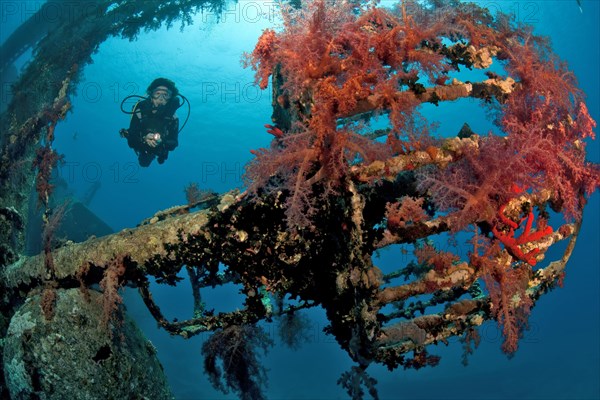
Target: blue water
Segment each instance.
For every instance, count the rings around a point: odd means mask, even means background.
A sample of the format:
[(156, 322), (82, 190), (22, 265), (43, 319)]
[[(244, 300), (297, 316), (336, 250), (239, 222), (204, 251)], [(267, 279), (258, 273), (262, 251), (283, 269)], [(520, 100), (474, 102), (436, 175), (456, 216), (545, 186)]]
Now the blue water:
[[(219, 192), (242, 186), (243, 165), (252, 158), (249, 150), (268, 145), (270, 139), (262, 125), (271, 121), (270, 90), (260, 92), (253, 84), (253, 73), (240, 67), (241, 53), (250, 50), (263, 29), (278, 24), (270, 15), (268, 3), (243, 1), (231, 5), (219, 23), (213, 14), (198, 15), (193, 26), (144, 33), (134, 42), (117, 39), (107, 40), (84, 71), (71, 114), (57, 127), (55, 146), (66, 157), (60, 173), (75, 194), (81, 196), (97, 180), (102, 184), (89, 207), (115, 230), (132, 227), (158, 210), (186, 202), (183, 189), (190, 181)], [(418, 371), (390, 371), (375, 365), (368, 370), (377, 380), (381, 399), (600, 399), (600, 259), (600, 195), (596, 192), (589, 201), (579, 241), (569, 264), (564, 287), (542, 297), (533, 310), (528, 330), (516, 355), (510, 360), (500, 352), (501, 338), (494, 322), (483, 325), (481, 345), (464, 368), (461, 363), (461, 344), (454, 339), (449, 346), (432, 347), (429, 352), (443, 356), (439, 366)], [(508, 1), (479, 3), (508, 12), (517, 12), (519, 20), (533, 24), (537, 33), (551, 36), (555, 52), (570, 64), (587, 96), (587, 105), (594, 119), (600, 120), (599, 48), (600, 2), (583, 0), (581, 14), (575, 0), (558, 1)], [(309, 311), (314, 333), (299, 351), (288, 350), (278, 342), (263, 359), (269, 371), (268, 397), (272, 399), (342, 399), (348, 397), (335, 381), (352, 365), (348, 356), (321, 329), (327, 323), (322, 310)], [(148, 169), (139, 168), (134, 154), (117, 132), (129, 124), (129, 117), (119, 111), (119, 103), (127, 94), (142, 94), (151, 80), (160, 75), (172, 79), (192, 104), (189, 122), (180, 135), (180, 143), (164, 165), (152, 164)], [(155, 346), (177, 399), (211, 399), (234, 398), (215, 391), (204, 377), (200, 349), (206, 335), (187, 340), (172, 337), (158, 328), (134, 290), (125, 294), (128, 310)], [(475, 131), (489, 126), (477, 105), (456, 103), (426, 110), (426, 116), (439, 119), (442, 127), (457, 133), (467, 114)], [(155, 298), (169, 317), (186, 318), (191, 314), (192, 299), (185, 281), (176, 288), (154, 286)], [(241, 305), (236, 289), (228, 287), (203, 295), (209, 307), (230, 311)], [(600, 139), (589, 144), (589, 160), (600, 162)], [(383, 253), (379, 265), (395, 258)], [(16, 16), (4, 28), (19, 24)], [(177, 114), (185, 119), (185, 106)], [(264, 326), (273, 333), (273, 325)]]

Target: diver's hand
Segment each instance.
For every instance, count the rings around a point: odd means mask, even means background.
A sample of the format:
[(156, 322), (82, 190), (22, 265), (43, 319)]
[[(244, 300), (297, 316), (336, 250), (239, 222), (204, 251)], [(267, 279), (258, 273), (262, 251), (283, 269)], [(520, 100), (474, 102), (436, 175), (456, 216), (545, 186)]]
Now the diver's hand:
[(161, 139), (160, 134), (156, 133), (148, 133), (144, 138), (145, 141), (147, 145), (153, 148), (157, 146), (161, 141)]

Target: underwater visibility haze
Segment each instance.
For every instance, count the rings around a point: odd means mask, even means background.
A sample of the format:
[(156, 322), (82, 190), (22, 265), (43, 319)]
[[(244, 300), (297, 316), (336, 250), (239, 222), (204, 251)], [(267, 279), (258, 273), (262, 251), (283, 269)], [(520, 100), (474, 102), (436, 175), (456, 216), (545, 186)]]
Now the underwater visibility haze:
[[(352, 1), (302, 0), (285, 2), (204, 0), (164, 1), (97, 0), (86, 2), (2, 1), (2, 96), (0, 182), (1, 390), (3, 398), (346, 399), (600, 399), (600, 166), (596, 122), (600, 116), (600, 1)], [(140, 134), (140, 147), (133, 149), (119, 132), (133, 124), (172, 117), (157, 101), (179, 100), (177, 146), (169, 148), (167, 159), (140, 166), (137, 154), (157, 152), (144, 133), (160, 131), (159, 150), (168, 134), (157, 126)], [(182, 98), (164, 81), (146, 91), (156, 78), (172, 80)], [(131, 113), (146, 98), (148, 114)]]

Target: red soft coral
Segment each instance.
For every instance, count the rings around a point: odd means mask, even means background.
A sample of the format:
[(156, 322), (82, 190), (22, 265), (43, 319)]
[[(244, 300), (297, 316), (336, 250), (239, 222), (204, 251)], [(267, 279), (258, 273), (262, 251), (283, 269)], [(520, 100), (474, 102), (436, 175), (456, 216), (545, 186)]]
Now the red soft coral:
[(268, 78), (273, 72), (275, 65), (274, 54), (277, 44), (277, 40), (276, 33), (270, 29), (266, 29), (261, 35), (253, 52), (249, 54), (245, 54), (242, 62), (245, 67), (251, 66), (256, 71), (256, 82), (262, 90), (268, 86)]
[[(414, 109), (423, 101), (437, 102), (435, 95), (424, 101), (422, 94), (428, 90), (419, 80), (426, 76), (430, 85), (445, 82), (449, 71), (461, 64), (482, 68), (489, 64), (477, 56), (478, 52), (505, 61), (505, 70), (519, 81), (510, 92), (500, 96), (498, 124), (507, 137), (490, 136), (480, 140), (478, 151), (466, 152), (460, 160), (444, 170), (419, 172), (421, 190), (428, 192), (441, 211), (456, 211), (454, 229), (458, 230), (475, 221), (493, 221), (499, 206), (515, 196), (510, 190), (512, 183), (528, 188), (533, 195), (546, 187), (554, 190), (556, 203), (570, 217), (579, 217), (583, 196), (597, 189), (600, 180), (598, 167), (585, 162), (584, 138), (593, 136), (594, 123), (589, 116), (571, 72), (551, 55), (546, 41), (533, 35), (529, 29), (512, 25), (503, 17), (494, 18), (485, 10), (472, 5), (436, 6), (435, 12), (410, 1), (391, 11), (376, 7), (358, 7), (352, 2), (327, 3), (323, 0), (305, 1), (301, 10), (283, 9), (284, 27), (283, 32), (265, 31), (253, 53), (247, 56), (248, 64), (257, 70), (257, 81), (264, 89), (269, 74), (277, 70), (280, 75), (279, 96), (294, 122), (302, 126), (277, 135), (273, 147), (256, 152), (257, 158), (247, 169), (251, 192), (275, 178), (290, 194), (288, 216), (305, 216), (291, 218), (290, 222), (307, 224), (306, 215), (315, 210), (312, 184), (320, 183), (323, 195), (335, 194), (344, 183), (349, 167), (356, 162), (368, 162), (397, 153), (426, 148), (432, 144), (410, 134), (417, 114)], [(346, 119), (366, 104), (373, 110), (388, 112), (391, 128), (386, 143), (371, 141), (360, 135), (356, 127)], [(456, 46), (448, 46), (444, 40), (455, 42)]]
[[(511, 98), (506, 106), (507, 110), (500, 124), (508, 137), (490, 136), (481, 139), (478, 150), (465, 152), (461, 160), (442, 170), (432, 169), (419, 172), (419, 189), (429, 191), (432, 198), (441, 210), (452, 211), (457, 223), (453, 228), (458, 230), (473, 222), (484, 221), (492, 222), (500, 205), (516, 195), (511, 189), (515, 185), (528, 188), (528, 193), (537, 194), (544, 190), (551, 190), (557, 211), (563, 211), (567, 219), (580, 219), (585, 197), (597, 189), (600, 183), (600, 170), (597, 165), (585, 160), (585, 139), (594, 137), (593, 129), (596, 123), (591, 119), (584, 103), (580, 103), (573, 117), (568, 115), (561, 119), (557, 104), (549, 99), (540, 104), (534, 109), (526, 112), (522, 109), (513, 110), (516, 106)], [(521, 102), (520, 94), (515, 94), (515, 102)]]
[(359, 159), (370, 162), (387, 154), (384, 145), (373, 142), (351, 131), (333, 131), (321, 138), (315, 137), (313, 130), (305, 130), (286, 135), (282, 133), (269, 149), (260, 149), (251, 152), (257, 157), (246, 166), (245, 178), (248, 182), (251, 192), (260, 188), (269, 190), (285, 188), (290, 192), (286, 200), (286, 215), (290, 226), (304, 227), (311, 224), (311, 218), (316, 212), (314, 205), (316, 197), (313, 192), (313, 185), (320, 184), (322, 188), (321, 197), (324, 198), (337, 193), (344, 178), (348, 171), (348, 165)]
[[(527, 216), (522, 218), (518, 224), (504, 216), (504, 204), (500, 209), (498, 214), (500, 222), (503, 226), (505, 230), (501, 230), (497, 225), (492, 226), (492, 231), (495, 237), (501, 241), (507, 250), (513, 257), (526, 262), (532, 266), (536, 265), (537, 261), (536, 257), (540, 249), (535, 248), (527, 253), (524, 253), (520, 246), (528, 243), (537, 241), (551, 234), (554, 230), (547, 223), (545, 219), (539, 219), (537, 229), (532, 232), (534, 217), (533, 212), (530, 211)], [(526, 219), (526, 224), (523, 231), (519, 237), (515, 237), (515, 231), (519, 230), (521, 223)]]
[[(529, 177), (523, 177), (522, 181), (529, 180), (529, 185), (535, 193), (545, 188), (553, 191), (555, 202), (568, 218), (580, 219), (584, 203), (583, 196), (588, 195), (597, 189), (600, 183), (600, 172), (599, 167), (585, 160), (585, 139), (594, 137), (595, 122), (590, 117), (585, 103), (580, 103), (576, 111), (561, 118), (559, 106), (548, 97), (544, 102), (531, 111), (524, 117), (521, 110), (519, 115), (512, 111), (513, 104), (509, 104), (509, 109), (502, 122), (502, 126), (509, 135), (509, 139), (518, 154), (527, 164)], [(516, 170), (516, 174), (523, 175), (523, 171)]]
[(423, 207), (424, 199), (422, 198), (417, 199), (407, 196), (405, 196), (397, 202), (391, 203), (387, 203), (386, 210), (387, 228), (391, 231), (397, 231), (395, 230), (406, 228), (414, 224), (425, 221), (429, 218)]
[(517, 349), (519, 340), (522, 336), (523, 330), (527, 327), (528, 319), (533, 302), (526, 292), (531, 272), (531, 266), (526, 263), (512, 264), (510, 258), (503, 257), (501, 248), (496, 244), (492, 244), (488, 239), (477, 236), (474, 238), (475, 248), (470, 255), (470, 264), (478, 268), (482, 277), (489, 295), (492, 313), (501, 327), (504, 338), (502, 350), (511, 356)]
[(266, 76), (279, 65), (284, 80), (281, 89), (288, 102), (301, 104), (304, 114), (299, 116), (301, 127), (284, 134), (279, 134), (272, 148), (255, 151), (256, 160), (249, 165), (246, 176), (252, 189), (263, 186), (277, 175), (281, 187), (289, 191), (287, 216), (290, 224), (305, 226), (314, 208), (313, 184), (322, 185), (322, 198), (335, 193), (342, 186), (350, 165), (359, 162), (368, 162), (388, 157), (397, 146), (397, 140), (390, 140), (387, 144), (373, 141), (360, 135), (353, 126), (338, 127), (338, 119), (350, 115), (359, 103), (368, 99), (377, 99), (378, 107), (388, 109), (394, 129), (391, 138), (399, 137), (419, 101), (413, 96), (396, 96), (397, 89), (417, 80), (419, 71), (423, 71), (434, 79), (447, 69), (443, 55), (430, 49), (441, 45), (441, 36), (445, 24), (434, 19), (415, 20), (404, 13), (400, 15), (378, 8), (366, 8), (357, 13), (354, 5), (348, 2), (336, 2), (332, 6), (321, 0), (306, 2), (301, 10), (286, 9), (284, 13), (284, 30), (280, 35), (268, 30), (263, 33), (254, 52), (246, 57), (247, 64), (257, 70), (257, 82), (264, 88), (266, 84)]

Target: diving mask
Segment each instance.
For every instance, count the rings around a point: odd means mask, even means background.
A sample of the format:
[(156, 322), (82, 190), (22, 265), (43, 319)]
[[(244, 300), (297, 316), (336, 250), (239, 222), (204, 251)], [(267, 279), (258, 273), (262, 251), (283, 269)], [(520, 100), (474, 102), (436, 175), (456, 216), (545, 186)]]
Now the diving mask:
[(152, 98), (156, 100), (160, 99), (161, 98), (166, 101), (170, 100), (171, 96), (171, 91), (163, 87), (157, 87), (152, 93)]

